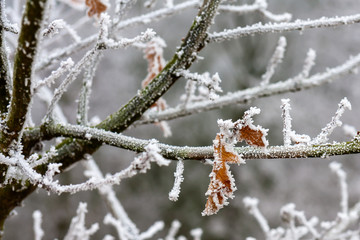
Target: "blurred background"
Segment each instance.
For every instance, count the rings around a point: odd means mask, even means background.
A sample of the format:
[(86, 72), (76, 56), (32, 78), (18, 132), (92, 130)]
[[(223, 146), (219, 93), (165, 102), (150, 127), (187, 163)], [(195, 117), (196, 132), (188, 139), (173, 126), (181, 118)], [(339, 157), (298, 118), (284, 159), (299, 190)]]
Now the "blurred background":
[[(360, 179), (358, 175), (360, 163), (358, 154), (321, 159), (248, 160), (246, 165), (231, 167), (238, 189), (229, 205), (215, 215), (208, 217), (200, 216), (206, 201), (205, 193), (208, 186), (211, 167), (196, 161), (185, 161), (184, 180), (179, 200), (174, 203), (167, 198), (173, 185), (176, 162), (167, 167), (160, 168), (153, 164), (149, 172), (124, 181), (114, 188), (127, 213), (142, 232), (156, 221), (163, 220), (168, 228), (173, 220), (178, 219), (182, 224), (179, 234), (191, 238), (189, 230), (200, 227), (204, 232), (203, 239), (243, 239), (248, 236), (264, 238), (257, 223), (244, 207), (242, 200), (245, 196), (260, 198), (260, 209), (273, 227), (281, 224), (279, 213), (281, 207), (290, 202), (296, 203), (297, 209), (305, 211), (307, 219), (315, 215), (324, 220), (333, 220), (340, 208), (340, 192), (336, 177), (327, 166), (332, 161), (340, 161), (347, 173), (350, 192), (350, 206), (359, 201)], [(281, 111), (280, 106), (282, 97), (291, 99), (293, 127), (297, 132), (315, 137), (333, 116), (341, 99), (346, 96), (352, 104), (352, 111), (346, 111), (341, 121), (359, 129), (360, 97), (359, 74), (350, 74), (331, 83), (307, 90), (258, 99), (246, 105), (232, 105), (220, 109), (168, 121), (173, 134), (170, 138), (164, 138), (160, 129), (152, 124), (130, 128), (123, 134), (145, 139), (155, 138), (164, 143), (182, 146), (209, 146), (218, 131), (217, 118), (238, 120), (249, 107), (256, 106), (261, 109), (261, 114), (255, 117), (255, 123), (269, 129), (268, 139), (271, 145), (283, 144)], [(316, 64), (311, 73), (323, 72), (329, 67), (337, 66), (360, 52), (360, 25), (356, 25), (293, 32), (282, 34), (263, 34), (209, 45), (199, 54), (205, 58), (193, 64), (190, 71), (202, 73), (208, 71), (211, 75), (218, 72), (221, 78), (224, 92), (240, 90), (258, 85), (281, 35), (287, 38), (287, 49), (283, 63), (277, 69), (271, 82), (281, 81), (296, 75), (301, 71), (308, 49), (312, 47), (317, 52)], [(100, 229), (92, 239), (102, 239), (105, 234), (117, 235), (113, 227), (102, 224), (108, 208), (96, 191), (76, 194), (50, 195), (42, 189), (29, 196), (6, 224), (5, 239), (32, 239), (32, 212), (37, 209), (43, 212), (45, 239), (63, 238), (80, 201), (88, 203), (87, 226), (96, 222), (100, 223)], [(124, 104), (136, 93), (147, 73), (147, 63), (139, 49), (130, 49), (105, 51), (95, 76), (90, 103), (89, 119), (95, 116), (103, 119)], [(293, 20), (347, 15), (360, 13), (358, 0), (309, 0), (295, 1), (269, 0), (269, 11), (278, 14), (289, 11), (293, 16)], [(164, 50), (165, 59), (170, 59), (186, 34), (196, 14), (197, 9), (189, 9), (164, 20), (123, 30), (120, 36), (131, 37), (148, 28), (153, 28), (166, 42), (167, 46)], [(108, 146), (104, 146), (93, 155), (104, 173), (115, 173), (128, 166), (137, 154)], [(240, 16), (233, 13), (224, 13), (218, 15), (210, 32), (268, 21), (257, 12)], [(75, 123), (77, 100), (81, 86), (81, 74), (63, 97), (60, 104), (69, 122)], [(61, 2), (56, 2), (51, 19), (64, 18), (70, 25), (86, 15), (85, 10), (77, 10)], [(64, 184), (85, 182), (83, 165), (78, 164), (58, 178)], [(184, 91), (186, 80), (180, 79), (164, 97), (169, 105), (175, 107)], [(163, 7), (164, 2), (159, 0), (152, 10), (145, 8), (143, 1), (138, 1), (126, 15), (125, 19)], [(46, 110), (46, 105), (36, 98), (33, 104), (33, 117), (38, 125)], [(83, 38), (97, 32), (98, 25), (93, 18), (78, 31)], [(72, 40), (67, 35), (40, 51), (44, 56), (57, 47), (66, 46)], [(350, 140), (341, 128), (337, 128), (331, 136), (331, 141)], [(46, 76), (59, 65), (38, 73), (40, 78)], [(6, 5), (10, 7), (16, 2), (23, 6), (20, 0), (8, 0)], [(251, 4), (253, 1), (232, 1), (231, 4)], [(154, 237), (163, 237), (168, 233), (164, 230)], [(8, 33), (11, 48), (15, 37)], [(82, 56), (83, 52), (71, 57), (76, 60)], [(175, 4), (182, 1), (173, 0)]]

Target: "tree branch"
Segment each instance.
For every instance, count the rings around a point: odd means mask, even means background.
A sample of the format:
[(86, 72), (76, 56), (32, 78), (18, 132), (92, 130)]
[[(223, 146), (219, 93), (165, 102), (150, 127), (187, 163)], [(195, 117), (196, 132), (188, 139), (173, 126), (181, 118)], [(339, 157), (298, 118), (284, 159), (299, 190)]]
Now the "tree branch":
[(226, 30), (222, 32), (215, 33), (209, 34), (208, 42), (220, 42), (236, 38), (247, 36), (251, 36), (255, 34), (273, 33), (277, 33), (297, 30), (300, 31), (307, 29), (315, 28), (332, 27), (343, 25), (358, 23), (360, 22), (360, 14), (347, 16), (327, 18), (323, 17), (319, 19), (311, 20), (297, 20), (293, 22), (271, 23), (264, 24), (258, 23), (251, 26), (243, 27), (239, 27), (234, 29)]
[(9, 150), (7, 149), (13, 141), (17, 139), (24, 125), (30, 102), (32, 93), (31, 90), (31, 84), (33, 68), (32, 69), (36, 54), (39, 41), (39, 35), (46, 6), (47, 0), (41, 0), (37, 1), (27, 1), (22, 21), (22, 25), (15, 57), (12, 95), (9, 112), (6, 120), (5, 129), (2, 131), (0, 139), (0, 147), (2, 152), (5, 153)]
[(355, 69), (360, 66), (360, 54), (350, 58), (342, 64), (328, 69), (324, 72), (313, 75), (304, 79), (299, 79), (296, 77), (263, 86), (259, 86), (242, 90), (222, 96), (215, 100), (206, 100), (199, 102), (194, 102), (190, 105), (188, 105), (184, 108), (180, 106), (173, 108), (166, 109), (160, 112), (153, 112), (143, 117), (140, 120), (133, 124), (134, 126), (142, 124), (154, 123), (160, 121), (169, 120), (189, 115), (219, 108), (232, 104), (245, 104), (259, 98), (267, 97), (283, 93), (299, 91), (322, 85), (330, 82), (352, 72)]
[[(354, 140), (347, 142), (329, 144), (313, 145), (300, 144), (288, 146), (271, 146), (266, 149), (251, 147), (238, 147), (234, 149), (245, 159), (268, 159), (291, 158), (315, 158), (349, 154), (360, 153), (360, 134)], [(44, 133), (45, 136), (60, 137), (71, 137), (93, 142), (94, 141), (121, 148), (137, 152), (141, 152), (145, 151), (145, 147), (150, 143), (150, 140), (139, 139), (108, 131), (91, 127), (87, 127), (75, 125), (48, 124)], [(159, 143), (158, 146), (161, 150), (160, 154), (166, 158), (175, 160), (180, 159), (193, 159), (197, 160), (212, 159), (214, 153), (213, 146), (196, 147), (182, 146), (175, 146)]]
[(7, 51), (6, 53), (5, 32), (5, 2), (4, 0), (0, 0), (0, 119), (4, 119), (6, 112), (7, 114), (8, 107), (10, 100), (10, 94), (11, 78), (9, 70), (8, 60)]
[[(15, 57), (13, 85), (11, 103), (5, 125), (0, 136), (0, 151), (5, 154), (9, 151), (9, 147), (12, 142), (18, 138), (20, 133), (23, 128), (31, 99), (31, 81), (33, 69), (33, 62), (34, 62), (39, 41), (39, 35), (46, 7), (47, 0), (42, 0), (34, 1), (28, 0), (26, 3), (25, 10), (23, 15), (21, 32), (19, 36), (17, 49)], [(2, 232), (4, 222), (11, 210), (20, 204), (24, 197), (34, 190), (34, 185), (24, 189), (22, 185), (13, 184), (0, 188), (0, 232)], [(4, 165), (0, 165), (0, 183), (2, 183), (4, 178), (3, 172), (7, 169)]]

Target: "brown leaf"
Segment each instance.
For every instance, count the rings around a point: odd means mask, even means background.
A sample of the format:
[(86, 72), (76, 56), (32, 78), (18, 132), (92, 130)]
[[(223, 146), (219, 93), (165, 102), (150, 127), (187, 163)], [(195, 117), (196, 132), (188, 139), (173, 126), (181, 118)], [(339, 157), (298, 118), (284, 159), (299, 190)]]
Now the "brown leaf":
[[(212, 171), (210, 175), (211, 180), (206, 194), (208, 198), (204, 211), (203, 210), (202, 215), (211, 215), (216, 213), (224, 206), (228, 204), (227, 199), (229, 198), (233, 198), (233, 193), (236, 189), (233, 177), (229, 169), (229, 165), (226, 163), (237, 163), (239, 164), (243, 162), (240, 156), (230, 149), (226, 149), (224, 136), (218, 133), (214, 141), (214, 163)], [(232, 148), (231, 145), (227, 147)]]
[[(163, 47), (165, 47), (165, 44), (161, 38), (155, 38), (148, 43), (144, 51), (144, 58), (147, 59), (148, 65), (147, 69), (148, 73), (146, 77), (142, 82), (142, 88), (145, 88), (163, 69), (165, 65), (165, 61), (163, 57)], [(150, 108), (155, 108), (159, 111), (165, 110), (167, 106), (166, 102), (163, 98), (159, 98)], [(160, 122), (155, 124), (159, 126), (162, 130), (165, 137), (171, 136), (171, 131), (168, 125), (164, 120)]]
[(85, 0), (85, 5), (89, 7), (89, 9), (87, 13), (89, 17), (91, 17), (96, 14), (98, 18), (99, 16), (100, 18), (100, 14), (105, 11), (106, 11), (107, 7), (106, 3), (105, 5), (101, 0)]
[(242, 127), (238, 130), (237, 138), (239, 142), (245, 140), (247, 144), (254, 146), (265, 147), (266, 145), (263, 138), (264, 136), (264, 132), (259, 129), (258, 130), (254, 130), (247, 125)]
[[(162, 39), (158, 38), (155, 38), (155, 39), (149, 42), (146, 47), (144, 51), (144, 56), (148, 63), (148, 73), (146, 77), (142, 82), (142, 88), (145, 88), (163, 69), (165, 65), (165, 61), (163, 57), (163, 52), (162, 50), (165, 45)], [(158, 107), (156, 108), (160, 111), (165, 110), (166, 106), (166, 101), (161, 98), (151, 106), (151, 108)]]

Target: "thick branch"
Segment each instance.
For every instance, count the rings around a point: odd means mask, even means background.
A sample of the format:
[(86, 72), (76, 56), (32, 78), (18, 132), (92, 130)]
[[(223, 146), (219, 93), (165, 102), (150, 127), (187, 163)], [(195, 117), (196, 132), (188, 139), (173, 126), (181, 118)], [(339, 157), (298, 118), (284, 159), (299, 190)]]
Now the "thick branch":
[[(39, 36), (47, 0), (42, 0), (34, 1), (28, 0), (24, 12), (22, 22), (22, 26), (18, 41), (18, 45), (15, 57), (13, 85), (11, 103), (5, 126), (0, 135), (0, 151), (6, 154), (11, 143), (17, 139), (24, 125), (28, 109), (28, 106), (31, 100), (31, 88), (32, 68), (37, 48)], [(2, 231), (4, 222), (11, 210), (20, 204), (23, 198), (35, 189), (32, 185), (25, 189), (14, 184), (1, 188), (0, 189), (0, 232)], [(2, 164), (0, 167), (0, 182), (2, 182), (4, 177), (3, 173), (6, 169)]]
[(18, 42), (14, 65), (14, 71), (12, 95), (10, 107), (6, 122), (5, 128), (2, 132), (0, 140), (0, 147), (2, 152), (6, 152), (9, 145), (18, 138), (19, 134), (23, 127), (31, 98), (31, 87), (32, 69), (38, 45), (39, 35), (46, 6), (47, 0), (40, 0), (38, 1), (27, 1), (22, 21), (22, 26)]
[(4, 23), (5, 15), (5, 4), (4, 0), (0, 0), (0, 116), (1, 114), (0, 119), (1, 119), (6, 115), (4, 115), (7, 111), (10, 100), (10, 86), (11, 82), (10, 75), (9, 71), (8, 58), (6, 50), (5, 35)]
[[(238, 153), (241, 154), (244, 159), (268, 159), (291, 158), (315, 158), (349, 154), (360, 153), (360, 136), (358, 135), (354, 140), (347, 142), (329, 144), (315, 145), (303, 145), (301, 144), (289, 146), (273, 146), (269, 147), (265, 150), (261, 148), (247, 147), (241, 147), (235, 148)], [(139, 139), (112, 132), (94, 128), (73, 125), (49, 124), (46, 128), (45, 136), (59, 137), (59, 136), (76, 138), (92, 142), (97, 141), (109, 145), (137, 152), (141, 152), (145, 151), (145, 147), (151, 142), (149, 140)], [(166, 158), (175, 160), (179, 159), (195, 159), (197, 160), (212, 159), (214, 152), (212, 146), (196, 147), (182, 146), (175, 146), (159, 143), (158, 146), (161, 150), (161, 154)]]

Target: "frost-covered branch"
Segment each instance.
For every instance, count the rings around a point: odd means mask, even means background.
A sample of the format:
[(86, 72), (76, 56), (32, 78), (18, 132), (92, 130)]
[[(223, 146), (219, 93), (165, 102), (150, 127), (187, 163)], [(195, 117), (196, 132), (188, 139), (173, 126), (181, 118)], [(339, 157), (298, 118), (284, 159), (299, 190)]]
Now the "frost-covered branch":
[(289, 103), (290, 99), (282, 99), (282, 106), (281, 104), (283, 123), (283, 132), (284, 142), (284, 146), (290, 146), (291, 144), (292, 125), (292, 119), (289, 112), (290, 112), (291, 108), (291, 107)]
[(11, 78), (9, 64), (9, 60), (5, 38), (5, 32), (6, 30), (3, 25), (4, 25), (5, 17), (5, 0), (0, 0), (0, 115), (5, 116), (4, 114), (7, 112), (9, 103), (10, 101), (10, 96)]
[(299, 91), (318, 86), (332, 81), (338, 79), (342, 76), (351, 73), (355, 69), (360, 66), (360, 54), (350, 58), (342, 64), (332, 68), (328, 68), (325, 72), (318, 73), (306, 78), (302, 78), (296, 77), (263, 86), (254, 87), (221, 96), (217, 99), (213, 101), (207, 100), (208, 101), (195, 102), (185, 108), (185, 109), (181, 106), (174, 108), (170, 108), (158, 113), (150, 113), (134, 124), (142, 124), (153, 123), (154, 121), (169, 120), (176, 118), (214, 109), (220, 108), (227, 105), (236, 104), (234, 103), (241, 104), (248, 103), (257, 98), (267, 97), (283, 93), (290, 92)]
[(328, 136), (332, 133), (335, 128), (342, 125), (342, 123), (340, 120), (341, 116), (342, 116), (346, 109), (351, 110), (351, 105), (347, 98), (343, 98), (345, 99), (342, 99), (335, 114), (335, 115), (327, 125), (323, 128), (321, 132), (315, 139), (311, 141), (311, 144), (315, 145), (316, 144), (322, 144), (327, 142), (328, 140)]
[(98, 231), (99, 227), (98, 223), (93, 224), (89, 229), (86, 228), (85, 223), (85, 216), (88, 211), (87, 210), (87, 204), (85, 203), (79, 203), (79, 205), (77, 211), (77, 215), (73, 217), (67, 233), (64, 238), (64, 240), (74, 240), (81, 239), (88, 240), (94, 233)]
[(279, 33), (296, 30), (301, 31), (308, 29), (314, 28), (335, 27), (343, 25), (354, 24), (360, 22), (360, 13), (355, 15), (346, 16), (340, 17), (333, 17), (329, 18), (323, 17), (318, 19), (312, 20), (297, 20), (293, 22), (269, 23), (264, 24), (260, 23), (255, 24), (250, 26), (243, 27), (239, 27), (234, 29), (228, 30), (221, 32), (216, 32), (209, 34), (208, 42), (220, 42), (236, 38), (247, 36), (251, 36), (256, 34), (273, 33)]
[(14, 62), (13, 85), (11, 101), (8, 115), (7, 117), (5, 126), (6, 130), (2, 129), (0, 140), (0, 148), (2, 152), (6, 152), (9, 145), (15, 140), (17, 140), (24, 125), (32, 95), (33, 66), (36, 59), (37, 50), (44, 16), (47, 5), (47, 0), (40, 0), (35, 2), (31, 1), (27, 1), (23, 17), (21, 31), (19, 36), (17, 49)]
[(169, 199), (172, 201), (177, 201), (180, 193), (181, 185), (181, 184), (184, 180), (183, 174), (184, 168), (184, 164), (182, 160), (180, 159), (177, 163), (176, 170), (174, 173), (175, 180), (174, 183), (173, 187), (170, 192), (169, 195)]
[(284, 21), (286, 22), (291, 20), (292, 16), (292, 15), (288, 13), (278, 14), (274, 14), (267, 10), (267, 8), (268, 4), (266, 0), (255, 0), (253, 4), (246, 4), (238, 6), (234, 5), (220, 5), (219, 10), (219, 11), (230, 12), (234, 13), (241, 14), (251, 13), (257, 11), (261, 13), (267, 18), (272, 21), (278, 22), (282, 22)]
[[(236, 147), (235, 150), (246, 159), (266, 159), (289, 158), (307, 158), (351, 154), (356, 153), (360, 153), (360, 144), (357, 136), (354, 140), (347, 142), (311, 146), (311, 145), (274, 146), (269, 146), (265, 152), (261, 149), (250, 147)], [(145, 147), (150, 141), (148, 140), (138, 139), (115, 133), (94, 128), (69, 125), (63, 125), (59, 124), (53, 125), (49, 124), (47, 128), (45, 135), (70, 137), (96, 141), (104, 143), (109, 145), (131, 150), (136, 152), (140, 152), (144, 151)], [(159, 143), (158, 146), (161, 150), (161, 154), (166, 158), (171, 159), (195, 159), (200, 160), (213, 158), (213, 150), (212, 146), (200, 147), (187, 147), (173, 146)]]
[(34, 223), (33, 227), (34, 231), (34, 240), (41, 240), (43, 238), (44, 234), (44, 232), (41, 226), (42, 222), (42, 213), (38, 210), (37, 210), (33, 212), (33, 217)]
[(71, 58), (69, 58), (65, 61), (62, 61), (59, 68), (51, 72), (50, 76), (49, 76), (42, 80), (40, 80), (35, 83), (34, 82), (33, 91), (35, 91), (39, 88), (45, 85), (46, 85), (49, 87), (54, 83), (56, 79), (57, 79), (61, 76), (66, 72), (68, 71), (73, 67), (74, 63)]
[(116, 30), (119, 30), (128, 27), (130, 27), (141, 24), (146, 24), (150, 23), (154, 21), (157, 21), (174, 14), (182, 11), (188, 8), (199, 6), (199, 0), (191, 0), (180, 3), (171, 7), (166, 7), (146, 14), (132, 18), (121, 21), (116, 25)]
[(261, 76), (262, 80), (260, 84), (262, 85), (266, 85), (269, 84), (270, 80), (275, 72), (276, 67), (283, 61), (284, 56), (287, 42), (286, 43), (286, 38), (282, 36), (282, 37), (279, 38), (277, 47), (276, 48), (270, 60), (266, 69), (266, 72)]
[[(98, 189), (99, 193), (104, 199), (106, 203), (109, 208), (112, 215), (119, 221), (122, 226), (122, 228), (126, 233), (127, 236), (131, 236), (135, 239), (139, 235), (139, 231), (134, 223), (130, 219), (124, 209), (122, 205), (116, 196), (116, 193), (110, 185), (106, 185)], [(88, 155), (86, 161), (83, 163), (86, 169), (84, 174), (89, 178), (105, 179), (103, 175), (96, 163), (90, 155)]]

